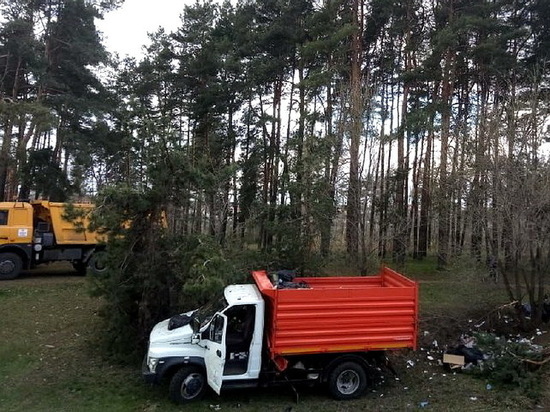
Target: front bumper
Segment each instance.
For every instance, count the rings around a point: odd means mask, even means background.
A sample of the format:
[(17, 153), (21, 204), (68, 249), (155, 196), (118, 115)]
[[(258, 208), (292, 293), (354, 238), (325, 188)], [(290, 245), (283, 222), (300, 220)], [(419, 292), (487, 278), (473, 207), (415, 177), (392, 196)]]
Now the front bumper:
[(147, 384), (158, 384), (160, 380), (158, 374), (155, 372), (150, 372), (149, 368), (147, 364), (147, 355), (145, 355), (145, 356), (142, 363), (142, 375), (144, 379)]

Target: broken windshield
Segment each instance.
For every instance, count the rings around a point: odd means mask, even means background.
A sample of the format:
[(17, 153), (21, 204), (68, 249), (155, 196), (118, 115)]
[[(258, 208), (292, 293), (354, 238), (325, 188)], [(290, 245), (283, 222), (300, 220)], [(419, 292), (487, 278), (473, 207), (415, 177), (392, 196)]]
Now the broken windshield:
[(214, 314), (220, 312), (228, 306), (227, 302), (222, 291), (222, 293), (218, 294), (214, 299), (201, 307), (194, 312), (193, 317), (198, 320), (201, 329), (210, 321)]

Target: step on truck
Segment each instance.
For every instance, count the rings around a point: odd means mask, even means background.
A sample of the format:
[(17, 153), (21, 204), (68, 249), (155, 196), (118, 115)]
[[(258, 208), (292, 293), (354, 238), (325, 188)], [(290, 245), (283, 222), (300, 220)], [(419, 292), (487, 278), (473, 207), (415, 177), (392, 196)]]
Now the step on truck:
[[(104, 247), (101, 242), (101, 235), (88, 229), (89, 222), (88, 215), (95, 207), (89, 203), (77, 203), (71, 204), (52, 202), (43, 200), (28, 202), (19, 201), (9, 202), (0, 202), (0, 280), (7, 280), (16, 278), (22, 270), (31, 268), (38, 264), (59, 261), (69, 261), (80, 274), (85, 274), (88, 267), (98, 273), (104, 271)], [(66, 218), (67, 207), (74, 209), (78, 212), (79, 217), (74, 220)]]
[(383, 267), (377, 276), (353, 277), (325, 277), (289, 278), (287, 272), (270, 277), (266, 271), (252, 271), (254, 284), (228, 285), (220, 296), (201, 308), (174, 316), (157, 324), (151, 331), (148, 350), (143, 362), (142, 371), (145, 380), (150, 383), (169, 382), (169, 396), (177, 403), (186, 403), (201, 398), (209, 386), (219, 395), (223, 389), (261, 387), (273, 385), (306, 383), (326, 385), (331, 395), (336, 399), (345, 400), (359, 397), (367, 388), (379, 360), (385, 359), (384, 350), (416, 349), (418, 326), (418, 284), (387, 267)]

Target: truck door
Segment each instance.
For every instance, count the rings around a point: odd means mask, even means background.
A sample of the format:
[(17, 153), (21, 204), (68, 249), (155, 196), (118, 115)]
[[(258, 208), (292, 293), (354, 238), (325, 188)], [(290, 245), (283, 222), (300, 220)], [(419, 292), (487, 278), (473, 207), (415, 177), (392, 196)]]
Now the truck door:
[(32, 237), (33, 233), (32, 228), (32, 224), (33, 220), (32, 215), (32, 209), (28, 206), (19, 206), (16, 203), (16, 206), (11, 205), (8, 207), (4, 207), (0, 206), (0, 244), (28, 244), (32, 242)]
[(226, 354), (226, 341), (227, 317), (222, 314), (217, 314), (213, 319), (210, 326), (209, 335), (209, 339), (206, 346), (205, 359), (208, 383), (219, 396), (221, 390)]
[(4, 244), (9, 242), (9, 236), (8, 217), (8, 210), (4, 210), (0, 209), (0, 244)]
[(246, 378), (251, 378), (248, 375), (249, 365), (251, 354), (251, 344), (253, 340), (256, 308), (254, 304), (248, 305), (237, 305), (230, 308), (223, 313), (227, 316), (226, 341), (226, 361), (224, 371), (224, 376), (230, 376), (234, 377), (238, 376), (247, 375)]

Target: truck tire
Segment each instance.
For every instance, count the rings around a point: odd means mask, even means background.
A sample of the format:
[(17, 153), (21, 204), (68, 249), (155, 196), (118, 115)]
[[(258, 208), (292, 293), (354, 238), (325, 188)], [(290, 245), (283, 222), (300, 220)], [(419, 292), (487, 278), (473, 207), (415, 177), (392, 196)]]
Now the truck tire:
[(9, 280), (14, 279), (19, 276), (22, 269), (23, 263), (21, 257), (14, 253), (0, 253), (0, 280)]
[(355, 399), (363, 394), (367, 386), (367, 375), (365, 369), (358, 363), (351, 361), (346, 361), (335, 366), (330, 373), (328, 377), (328, 385), (331, 395), (338, 400), (344, 400)]
[(98, 251), (93, 254), (88, 263), (88, 266), (92, 273), (96, 275), (100, 275), (104, 273), (107, 269), (106, 263), (107, 252), (103, 251)]
[(184, 404), (192, 401), (199, 400), (204, 396), (207, 388), (207, 381), (205, 373), (201, 368), (191, 366), (187, 366), (180, 369), (171, 379), (169, 389), (169, 394), (172, 401), (179, 404)]

